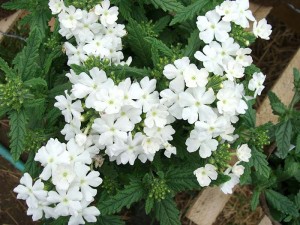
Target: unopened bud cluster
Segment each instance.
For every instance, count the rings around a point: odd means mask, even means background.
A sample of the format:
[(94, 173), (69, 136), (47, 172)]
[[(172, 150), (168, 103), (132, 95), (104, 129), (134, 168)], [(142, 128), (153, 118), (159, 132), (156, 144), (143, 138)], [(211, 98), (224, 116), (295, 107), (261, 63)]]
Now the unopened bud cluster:
[(154, 199), (160, 201), (166, 198), (166, 197), (170, 192), (170, 190), (167, 185), (165, 181), (166, 180), (160, 179), (155, 178), (151, 184), (150, 192), (149, 193), (149, 197)]
[(26, 97), (26, 96), (29, 92), (29, 90), (24, 88), (23, 85), (22, 81), (20, 79), (16, 78), (17, 79), (9, 79), (6, 84), (0, 84), (0, 107), (4, 107), (11, 108), (17, 110), (19, 110), (22, 106)]

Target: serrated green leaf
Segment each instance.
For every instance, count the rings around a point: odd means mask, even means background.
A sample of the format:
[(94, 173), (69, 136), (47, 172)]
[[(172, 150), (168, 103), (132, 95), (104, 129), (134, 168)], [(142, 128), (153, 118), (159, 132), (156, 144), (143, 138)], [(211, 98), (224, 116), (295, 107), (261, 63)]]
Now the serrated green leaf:
[(121, 79), (125, 79), (128, 77), (135, 78), (133, 79), (138, 79), (138, 80), (150, 75), (150, 71), (148, 69), (144, 68), (139, 68), (131, 66), (130, 67), (126, 65), (122, 66), (123, 65), (118, 65), (116, 66), (111, 66), (110, 68), (110, 72), (114, 72), (118, 78), (118, 79), (123, 80)]
[(297, 68), (293, 68), (294, 81), (294, 85), (296, 90), (300, 88), (300, 72)]
[(143, 66), (151, 66), (151, 61), (148, 59), (151, 59), (151, 44), (145, 40), (145, 37), (149, 37), (144, 27), (136, 21), (131, 19), (126, 27), (127, 33), (128, 31), (127, 39), (130, 46), (132, 50), (139, 58)]
[(45, 117), (46, 121), (48, 127), (54, 126), (57, 122), (59, 117), (62, 115), (60, 110), (57, 108), (55, 107), (53, 108), (47, 113)]
[(273, 112), (274, 115), (279, 115), (279, 116), (283, 115), (286, 111), (286, 107), (277, 96), (276, 94), (271, 91), (269, 91), (268, 95), (270, 102)]
[(183, 9), (184, 7), (179, 1), (175, 0), (150, 0), (150, 1), (156, 8), (160, 8), (164, 11), (175, 12), (177, 12)]
[(199, 188), (199, 183), (198, 183), (196, 178), (193, 174), (194, 169), (184, 168), (176, 168), (172, 167), (166, 172), (165, 177), (166, 182), (167, 186), (175, 192), (179, 192), (185, 190), (190, 190), (194, 189)]
[(164, 43), (162, 41), (152, 37), (147, 37), (144, 39), (152, 45), (152, 47), (153, 47), (157, 49), (161, 52), (166, 56), (170, 57), (170, 59), (173, 55), (173, 51)]
[(181, 224), (179, 216), (179, 210), (178, 210), (174, 201), (172, 198), (169, 197), (165, 199), (160, 201), (161, 202), (155, 202), (155, 208), (154, 206), (155, 212), (155, 216), (159, 221), (161, 225), (179, 225)]
[(19, 159), (21, 154), (25, 151), (24, 146), (25, 143), (26, 125), (27, 124), (25, 112), (22, 110), (18, 111), (11, 111), (9, 115), (10, 131), (9, 135), (10, 139), (10, 148), (13, 159), (16, 161)]
[(8, 113), (10, 109), (6, 107), (0, 107), (0, 118), (5, 115), (6, 115), (7, 111)]
[(269, 189), (268, 188), (265, 192), (266, 199), (268, 203), (269, 204), (277, 210), (288, 215), (295, 217), (299, 216), (299, 213), (296, 206), (290, 199), (283, 195), (273, 190)]
[(156, 21), (153, 26), (153, 30), (157, 33), (159, 33), (163, 31), (168, 25), (171, 19), (172, 18), (168, 15), (166, 16), (165, 16)]
[(188, 39), (188, 43), (184, 50), (184, 55), (188, 57), (192, 57), (197, 50), (199, 50), (201, 43), (200, 39), (199, 38), (199, 30), (197, 29), (195, 29), (191, 34), (189, 38)]
[(2, 7), (2, 8), (10, 10), (25, 9), (31, 9), (34, 5), (31, 1), (25, 0), (12, 0), (8, 2), (6, 2), (0, 6)]
[(259, 203), (259, 199), (261, 192), (257, 190), (254, 190), (251, 200), (251, 205), (250, 203), (251, 207), (251, 210), (254, 211), (257, 207)]
[(23, 83), (26, 87), (31, 88), (35, 88), (40, 86), (47, 87), (47, 83), (44, 79), (40, 78), (33, 78), (29, 80), (28, 80)]
[(250, 165), (253, 165), (256, 170), (258, 174), (266, 178), (268, 178), (270, 174), (271, 169), (270, 168), (268, 165), (268, 161), (266, 159), (266, 155), (259, 151), (254, 147), (252, 147), (252, 155), (250, 159)]
[(132, 1), (130, 0), (122, 0), (121, 2), (120, 0), (119, 6), (119, 10), (121, 15), (127, 20), (131, 19), (132, 5)]
[(147, 216), (151, 211), (154, 205), (154, 199), (149, 197), (147, 197), (145, 203), (145, 212)]
[(279, 124), (275, 132), (276, 141), (277, 147), (277, 156), (280, 158), (285, 158), (287, 155), (289, 151), (291, 142), (292, 132), (292, 125), (290, 120), (286, 121), (284, 121)]
[(170, 24), (171, 25), (193, 19), (195, 17), (200, 13), (203, 8), (210, 4), (211, 4), (211, 9), (213, 9), (215, 5), (218, 5), (210, 0), (199, 0), (197, 1), (196, 1), (190, 5), (179, 10), (173, 19)]
[(27, 40), (27, 46), (23, 48), (23, 49), (15, 58), (13, 62), (13, 63), (18, 74), (22, 79), (24, 82), (32, 77), (34, 77), (35, 73), (36, 72), (38, 67), (36, 62), (39, 56), (38, 50), (40, 45), (42, 41), (42, 37), (41, 32), (39, 29), (34, 29), (30, 34), (29, 38)]
[(5, 60), (0, 57), (0, 70), (1, 70), (5, 73), (6, 77), (11, 78), (11, 77), (15, 77), (16, 75), (12, 68), (10, 68)]
[(118, 216), (112, 215), (106, 216), (100, 215), (97, 220), (97, 224), (100, 225), (125, 225), (125, 222), (121, 220), (122, 219)]
[(116, 195), (112, 197), (111, 197), (105, 201), (102, 201), (98, 203), (98, 207), (101, 212), (102, 215), (106, 215), (113, 214), (117, 212), (121, 211), (122, 208), (126, 206), (128, 208), (134, 203), (144, 198), (145, 194), (145, 190), (141, 181), (139, 180), (132, 180), (129, 185), (126, 185), (123, 190), (118, 191)]

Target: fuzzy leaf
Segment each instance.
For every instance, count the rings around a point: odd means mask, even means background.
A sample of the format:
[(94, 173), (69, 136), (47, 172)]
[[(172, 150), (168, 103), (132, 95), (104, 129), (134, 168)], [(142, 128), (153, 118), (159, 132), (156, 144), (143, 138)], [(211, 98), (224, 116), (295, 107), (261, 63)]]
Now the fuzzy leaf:
[(127, 20), (129, 20), (131, 17), (132, 5), (132, 1), (130, 0), (121, 0), (119, 4), (119, 10), (122, 16)]
[(254, 166), (258, 174), (266, 178), (268, 178), (270, 174), (270, 167), (268, 166), (268, 162), (266, 159), (266, 155), (256, 149), (257, 148), (252, 147), (252, 155), (250, 160), (250, 164)]
[(112, 70), (109, 72), (115, 72), (117, 78), (121, 79), (125, 78), (130, 77), (137, 79), (141, 79), (145, 77), (150, 75), (150, 71), (148, 69), (144, 68), (143, 69), (131, 66), (130, 67), (126, 65), (122, 66), (123, 65), (116, 65), (118, 66), (113, 66), (109, 69)]
[(161, 8), (163, 11), (176, 12), (177, 12), (183, 9), (184, 7), (181, 3), (176, 0), (150, 0), (153, 5), (157, 8)]
[(142, 199), (145, 195), (145, 191), (141, 181), (139, 180), (132, 180), (129, 185), (126, 185), (123, 190), (118, 191), (116, 195), (104, 201), (102, 201), (98, 203), (98, 207), (101, 212), (102, 215), (106, 215), (113, 214), (117, 212), (121, 211), (122, 208), (126, 206), (128, 208), (134, 203)]
[(154, 199), (149, 197), (148, 196), (145, 202), (145, 212), (147, 216), (151, 211), (154, 205)]
[(300, 134), (298, 134), (296, 141), (296, 149), (295, 150), (296, 154), (299, 154), (300, 152)]
[(11, 77), (17, 76), (16, 75), (12, 68), (10, 68), (6, 62), (0, 57), (0, 70), (2, 70), (5, 74), (5, 76), (10, 78)]
[(18, 111), (14, 111), (10, 112), (9, 116), (10, 122), (10, 134), (9, 132), (10, 140), (10, 147), (12, 156), (15, 161), (19, 159), (21, 154), (25, 151), (24, 146), (25, 143), (26, 125), (27, 124), (25, 112), (22, 110)]
[(241, 116), (245, 122), (245, 125), (250, 128), (255, 128), (256, 122), (256, 112), (253, 108), (253, 105), (251, 101), (247, 101), (248, 109), (247, 109), (245, 114)]
[(6, 114), (10, 109), (6, 107), (0, 107), (0, 118)]
[(97, 224), (100, 225), (123, 225), (125, 224), (124, 220), (123, 222), (119, 216), (112, 215), (106, 216), (100, 215), (97, 220)]
[(190, 5), (179, 10), (172, 21), (171, 21), (170, 25), (173, 25), (177, 23), (184, 22), (188, 20), (190, 20), (201, 12), (201, 11), (207, 4), (211, 3), (211, 0), (199, 0), (197, 1), (196, 1)]
[(297, 194), (297, 196), (296, 194), (294, 199), (296, 200), (294, 200), (295, 204), (299, 211), (300, 209), (300, 190)]
[(49, 92), (48, 97), (52, 99), (59, 95), (60, 95), (64, 94), (65, 90), (70, 90), (72, 85), (69, 83), (63, 83), (63, 84), (56, 86), (52, 89)]
[(201, 42), (199, 38), (199, 30), (197, 29), (195, 29), (191, 34), (189, 38), (188, 39), (188, 43), (184, 50), (184, 55), (190, 57), (192, 57), (196, 51), (200, 48)]
[(178, 210), (174, 201), (172, 198), (169, 197), (165, 199), (155, 203), (155, 208), (154, 206), (155, 212), (155, 216), (159, 221), (161, 225), (180, 225), (181, 223), (179, 217), (179, 210)]
[(199, 188), (199, 185), (196, 178), (193, 174), (194, 169), (184, 168), (176, 168), (172, 167), (166, 172), (165, 177), (166, 182), (169, 188), (171, 188), (174, 192), (178, 192), (186, 190), (190, 190)]
[(276, 94), (271, 91), (268, 94), (268, 95), (270, 102), (273, 112), (274, 115), (279, 115), (279, 116), (284, 114), (286, 111), (286, 107), (277, 96)]
[(290, 120), (286, 121), (284, 121), (280, 123), (275, 132), (277, 148), (277, 156), (280, 158), (285, 158), (287, 155), (289, 151), (291, 141), (292, 133), (292, 124)]
[(27, 172), (34, 178), (38, 177), (41, 171), (41, 170), (38, 163), (35, 160), (34, 162), (35, 152), (34, 153), (33, 151), (29, 153), (29, 156), (26, 162), (25, 167), (25, 171), (23, 172)]
[(156, 48), (157, 49), (165, 55), (171, 58), (173, 55), (173, 51), (164, 43), (162, 41), (155, 38), (150, 37), (146, 37), (145, 40), (150, 43), (151, 43), (152, 47)]
[(18, 75), (22, 78), (23, 82), (34, 76), (36, 71), (37, 71), (37, 64), (36, 62), (39, 56), (38, 50), (42, 40), (42, 36), (40, 30), (38, 29), (34, 29), (30, 34), (30, 35), (27, 41), (27, 46), (23, 48), (23, 49), (15, 58), (13, 62), (17, 71)]
[(283, 195), (273, 190), (269, 189), (268, 188), (265, 192), (266, 199), (269, 205), (270, 205), (277, 210), (288, 215), (295, 217), (299, 216), (299, 213), (296, 206), (290, 199)]

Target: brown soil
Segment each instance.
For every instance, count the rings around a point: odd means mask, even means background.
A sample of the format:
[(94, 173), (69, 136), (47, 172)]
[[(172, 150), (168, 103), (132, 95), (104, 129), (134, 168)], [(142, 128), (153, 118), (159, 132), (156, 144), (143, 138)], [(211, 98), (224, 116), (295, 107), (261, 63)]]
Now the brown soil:
[(26, 215), (27, 207), (24, 201), (18, 200), (16, 199), (16, 195), (13, 190), (19, 183), (20, 177), (21, 179), (22, 174), (4, 159), (0, 156), (0, 225), (34, 225), (37, 223), (33, 223), (31, 217)]

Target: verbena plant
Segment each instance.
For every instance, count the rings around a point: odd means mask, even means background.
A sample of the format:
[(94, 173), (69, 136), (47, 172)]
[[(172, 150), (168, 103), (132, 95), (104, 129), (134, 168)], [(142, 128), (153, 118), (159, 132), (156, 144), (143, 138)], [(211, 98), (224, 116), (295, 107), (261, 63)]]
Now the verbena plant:
[(269, 92), (269, 98), (274, 115), (278, 116), (278, 124), (267, 124), (263, 125), (268, 132), (269, 140), (266, 139), (265, 144), (270, 143), (272, 145), (265, 147), (265, 152), (268, 158), (269, 164), (265, 166), (264, 173), (259, 173), (254, 170), (245, 175), (245, 183), (251, 183), (254, 187), (254, 191), (251, 206), (254, 210), (260, 201), (268, 213), (273, 219), (282, 223), (296, 225), (300, 223), (300, 190), (300, 128), (300, 113), (297, 107), (300, 101), (300, 75), (299, 70), (294, 69), (294, 95), (289, 105), (283, 104), (279, 98), (273, 92)]
[[(248, 0), (224, 1), (203, 0), (199, 1), (157, 0), (133, 1), (129, 0), (115, 1), (73, 1), (15, 0), (4, 6), (11, 9), (25, 8), (33, 12), (22, 21), (31, 25), (31, 32), (25, 48), (16, 57), (11, 66), (0, 60), (0, 68), (6, 75), (6, 80), (1, 86), (0, 92), (1, 104), (1, 115), (8, 115), (10, 119), (11, 151), (16, 161), (26, 149), (30, 154), (25, 173), (15, 191), (19, 198), (26, 200), (29, 215), (35, 220), (52, 218), (46, 222), (76, 224), (95, 221), (99, 224), (123, 224), (119, 217), (112, 215), (137, 203), (143, 204), (146, 213), (164, 225), (180, 224), (179, 212), (173, 199), (175, 193), (218, 184), (225, 193), (232, 193), (233, 188), (239, 181), (245, 169), (248, 174), (252, 165), (259, 174), (265, 175), (268, 171), (266, 158), (262, 152), (262, 146), (266, 141), (263, 136), (267, 131), (256, 127), (252, 117), (256, 113), (252, 108), (253, 99), (262, 92), (265, 77), (253, 63), (248, 46), (258, 37), (268, 39), (272, 29), (265, 19), (257, 22), (249, 9)], [(57, 21), (52, 34), (46, 27), (51, 15), (48, 4)], [(244, 30), (250, 26), (248, 21), (254, 21), (252, 32)], [(69, 65), (71, 71), (66, 74), (68, 83), (62, 75)], [(67, 58), (63, 57), (61, 49), (66, 53)], [(58, 121), (58, 112), (63, 115)]]

